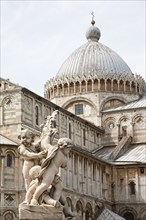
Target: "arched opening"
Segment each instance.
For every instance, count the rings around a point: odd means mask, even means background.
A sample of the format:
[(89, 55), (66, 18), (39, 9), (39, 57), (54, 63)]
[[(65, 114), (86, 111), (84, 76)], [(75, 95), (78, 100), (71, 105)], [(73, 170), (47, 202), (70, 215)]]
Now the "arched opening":
[(53, 89), (51, 87), (50, 92), (50, 98), (53, 98)]
[(74, 93), (74, 83), (72, 81), (69, 86), (70, 91), (69, 89), (70, 92), (70, 95), (73, 95)]
[(101, 211), (101, 206), (100, 208), (97, 204), (95, 207), (94, 216), (93, 220), (94, 219), (98, 219), (97, 218), (99, 215)]
[(107, 91), (111, 91), (111, 80), (109, 79), (107, 79), (106, 83), (107, 89)]
[(8, 167), (12, 167), (12, 164), (13, 158), (11, 154), (7, 154), (6, 159), (6, 166)]
[(127, 220), (134, 220), (134, 216), (131, 212), (127, 212), (122, 216)]
[(91, 215), (93, 214), (92, 211), (92, 207), (90, 203), (87, 203), (86, 207), (85, 216), (85, 220), (91, 220), (93, 216)]
[(92, 91), (92, 80), (88, 80), (87, 85), (87, 90), (88, 92)]
[(85, 215), (85, 220), (89, 220), (90, 218), (90, 214), (88, 210), (86, 210)]
[(118, 99), (113, 99), (115, 98), (111, 99), (105, 102), (103, 105), (102, 109), (107, 109), (111, 107), (119, 106), (123, 106), (121, 105), (126, 104), (124, 102)]
[[(15, 156), (12, 152), (8, 152), (6, 153), (5, 162), (4, 177), (4, 185), (5, 187), (10, 189), (15, 188), (15, 174), (16, 176), (15, 168), (16, 170), (15, 163)], [(13, 172), (13, 176), (12, 174)]]
[(39, 109), (37, 105), (35, 108), (35, 124), (38, 125), (39, 125)]
[(76, 85), (76, 92), (74, 93), (80, 93), (80, 84), (77, 80)]
[(46, 93), (45, 97), (46, 96), (49, 100), (50, 98), (50, 90), (47, 90)]
[(86, 92), (86, 83), (84, 79), (81, 84), (81, 92)]
[(126, 81), (125, 88), (126, 92), (129, 92), (130, 90), (130, 82), (128, 81)]
[(115, 80), (113, 80), (113, 91), (118, 91), (118, 82), (115, 78)]
[(100, 81), (100, 89), (101, 91), (105, 91), (105, 81), (106, 80), (102, 79)]
[(71, 140), (72, 136), (72, 127), (70, 121), (69, 123), (69, 137)]
[(83, 207), (81, 202), (79, 200), (76, 204), (76, 208), (77, 214), (76, 219), (79, 220), (83, 220)]
[(131, 85), (131, 90), (134, 94), (136, 91), (136, 86), (134, 82), (132, 82)]
[(94, 91), (97, 91), (98, 89), (98, 80), (96, 78), (94, 81)]
[(135, 195), (135, 182), (133, 181), (132, 180), (129, 184), (130, 189), (130, 193), (131, 195)]
[(67, 205), (64, 211), (65, 211), (65, 217), (68, 217), (70, 214), (72, 217), (73, 213), (73, 206), (72, 201), (68, 196), (66, 199)]
[(138, 83), (137, 85), (137, 90), (138, 94), (140, 92), (140, 88)]
[(54, 89), (54, 96), (55, 96), (59, 95), (57, 93), (57, 86), (55, 84)]
[(58, 95), (61, 96), (63, 95), (62, 90), (62, 85), (61, 83), (58, 87)]
[(119, 91), (124, 91), (124, 81), (122, 80), (120, 80), (119, 85)]
[(68, 95), (68, 84), (66, 82), (64, 85), (64, 95)]

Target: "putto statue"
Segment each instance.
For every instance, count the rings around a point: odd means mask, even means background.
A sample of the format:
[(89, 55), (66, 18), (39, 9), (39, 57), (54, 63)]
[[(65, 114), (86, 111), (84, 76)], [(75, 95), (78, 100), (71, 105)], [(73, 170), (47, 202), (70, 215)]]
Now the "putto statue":
[(62, 138), (58, 139), (57, 144), (54, 143), (54, 138), (58, 135), (58, 131), (56, 127), (56, 116), (59, 111), (54, 111), (51, 116), (48, 116), (45, 124), (41, 126), (42, 129), (40, 137), (36, 144), (34, 141), (34, 135), (27, 129), (22, 131), (19, 137), (21, 143), (18, 150), (22, 159), (24, 160), (22, 173), (24, 178), (26, 191), (25, 200), (19, 206), (19, 219), (51, 220), (74, 219), (75, 214), (71, 212), (69, 208), (65, 198), (62, 193), (63, 187), (60, 175), (60, 169), (67, 167), (67, 156), (72, 147), (72, 141), (68, 138)]

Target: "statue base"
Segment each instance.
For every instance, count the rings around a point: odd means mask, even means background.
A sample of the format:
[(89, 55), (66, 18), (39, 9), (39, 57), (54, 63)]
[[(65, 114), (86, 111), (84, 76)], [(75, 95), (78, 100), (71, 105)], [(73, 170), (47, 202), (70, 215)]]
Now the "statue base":
[(38, 206), (32, 205), (20, 204), (19, 207), (19, 220), (60, 220), (64, 219), (64, 217), (63, 213), (62, 208), (56, 208), (50, 205), (42, 205)]

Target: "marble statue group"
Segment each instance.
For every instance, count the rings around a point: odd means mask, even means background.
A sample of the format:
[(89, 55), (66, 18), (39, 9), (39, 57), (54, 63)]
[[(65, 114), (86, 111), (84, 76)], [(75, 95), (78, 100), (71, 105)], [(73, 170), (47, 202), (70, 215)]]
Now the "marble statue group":
[[(45, 124), (41, 126), (41, 134), (38, 140), (34, 142), (35, 138), (33, 133), (29, 129), (22, 130), (19, 136), (21, 143), (18, 149), (20, 155), (23, 160), (23, 169), (22, 171), (25, 183), (26, 192), (25, 199), (23, 202), (23, 207), (21, 209), (26, 206), (29, 207), (35, 206), (38, 207), (43, 206), (48, 207), (52, 207), (55, 209), (62, 208), (65, 217), (71, 218), (75, 216), (69, 208), (65, 198), (62, 193), (63, 189), (62, 181), (60, 175), (60, 169), (67, 167), (67, 156), (72, 147), (72, 141), (68, 138), (59, 138), (55, 145), (54, 142), (54, 138), (58, 135), (58, 131), (56, 127), (56, 117), (58, 113), (57, 110), (52, 113), (52, 115), (48, 116)], [(22, 217), (19, 219), (23, 219)]]

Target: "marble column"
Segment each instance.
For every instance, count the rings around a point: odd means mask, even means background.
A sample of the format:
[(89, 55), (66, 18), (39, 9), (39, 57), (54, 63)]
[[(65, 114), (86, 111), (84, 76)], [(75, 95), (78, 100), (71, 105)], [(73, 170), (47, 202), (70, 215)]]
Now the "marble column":
[(1, 187), (4, 187), (4, 167), (5, 157), (2, 153), (1, 155)]

